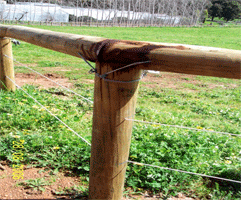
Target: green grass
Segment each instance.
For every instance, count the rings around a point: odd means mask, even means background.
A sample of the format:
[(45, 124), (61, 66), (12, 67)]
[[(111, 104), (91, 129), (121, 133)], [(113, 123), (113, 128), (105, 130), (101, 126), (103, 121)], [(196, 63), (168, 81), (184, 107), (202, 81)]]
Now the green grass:
[[(167, 167), (231, 179), (240, 180), (241, 168), (241, 138), (213, 133), (208, 133), (201, 131), (204, 129), (241, 134), (241, 84), (239, 80), (199, 76), (177, 80), (164, 78), (166, 73), (161, 73), (160, 78), (166, 87), (156, 84), (154, 88), (149, 88), (147, 83), (141, 83), (136, 112), (136, 119), (191, 127), (201, 129), (197, 131), (167, 127), (163, 126), (134, 123), (132, 141), (129, 160)], [(14, 164), (12, 142), (20, 139), (25, 141), (23, 150), (24, 154), (22, 163), (62, 170), (71, 170), (86, 179), (88, 185), (90, 147), (45, 111), (30, 98), (19, 89), (14, 93), (0, 90), (0, 159), (8, 160), (10, 164)], [(240, 184), (216, 181), (211, 179), (155, 168), (129, 164), (127, 170), (125, 187), (130, 187), (135, 191), (150, 190), (155, 193), (161, 192), (164, 198), (181, 192), (193, 197), (204, 199), (241, 199)], [(172, 28), (109, 28), (77, 27), (47, 27), (41, 26), (41, 28), (78, 34), (100, 36), (108, 38), (149, 41), (194, 44), (236, 49), (241, 49), (240, 37), (241, 29), (234, 27)], [(20, 46), (13, 46), (14, 56), (17, 60), (26, 64), (43, 73), (51, 72), (52, 69), (67, 69), (71, 71), (56, 70), (53, 72), (69, 78), (75, 85), (75, 91), (88, 98), (93, 99), (93, 84), (86, 83), (84, 79), (93, 79), (94, 75), (88, 73), (89, 68), (83, 61), (77, 58), (31, 45), (23, 42)], [(41, 89), (37, 87), (25, 85), (23, 89), (33, 96), (77, 132), (91, 142), (92, 114), (92, 107), (79, 98), (59, 89)], [(18, 63), (15, 71), (27, 73)], [(167, 86), (171, 80), (176, 89)], [(66, 95), (56, 95), (60, 91)]]
[(50, 183), (49, 182), (44, 179), (46, 178), (40, 178), (36, 179), (30, 179), (20, 183), (18, 184), (24, 186), (25, 189), (29, 189), (30, 188), (34, 190), (37, 190), (43, 192), (45, 191), (44, 185), (45, 186), (52, 184)]
[(190, 28), (172, 27), (161, 27), (163, 28), (155, 27), (145, 27), (133, 28), (111, 27), (75, 27), (43, 26), (29, 26), (31, 27), (38, 28), (60, 32), (71, 33), (83, 35), (97, 36), (112, 39), (120, 39), (127, 40), (146, 41), (158, 42), (171, 43), (176, 43), (208, 46), (226, 48), (241, 50), (241, 27), (194, 27)]

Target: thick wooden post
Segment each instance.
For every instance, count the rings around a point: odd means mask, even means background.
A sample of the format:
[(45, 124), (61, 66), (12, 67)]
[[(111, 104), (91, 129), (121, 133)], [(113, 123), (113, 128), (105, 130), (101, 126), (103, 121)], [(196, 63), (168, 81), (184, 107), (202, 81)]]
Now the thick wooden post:
[[(131, 140), (132, 128), (132, 122), (124, 120), (127, 117), (134, 117), (135, 108), (139, 81), (135, 82), (127, 83), (111, 82), (104, 80), (96, 75), (95, 79), (94, 102), (93, 125), (91, 154), (89, 199), (107, 199), (118, 200), (122, 199), (125, 175)], [(117, 71), (108, 75), (106, 78), (111, 80), (126, 81), (138, 80), (141, 75), (141, 70), (137, 70), (133, 66), (124, 70)], [(122, 67), (117, 63), (102, 63), (96, 62), (97, 73), (103, 74), (117, 68)]]
[[(14, 76), (14, 70), (12, 56), (12, 48), (11, 39), (9, 38), (0, 38), (0, 48), (1, 46), (0, 55), (1, 59), (0, 66), (0, 89), (5, 89), (14, 91), (15, 89), (15, 85), (7, 78), (5, 77), (7, 76), (13, 80), (15, 79)], [(7, 57), (3, 55), (7, 55), (8, 57)], [(8, 58), (9, 56), (11, 58)]]

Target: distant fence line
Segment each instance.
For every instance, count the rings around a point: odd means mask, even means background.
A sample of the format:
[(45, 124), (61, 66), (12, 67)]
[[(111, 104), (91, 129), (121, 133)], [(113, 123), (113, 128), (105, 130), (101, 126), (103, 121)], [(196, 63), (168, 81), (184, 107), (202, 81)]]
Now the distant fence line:
[(32, 21), (26, 21), (8, 20), (0, 20), (0, 23), (4, 24), (23, 25), (37, 25), (56, 26), (84, 26), (103, 27), (195, 27), (199, 26), (201, 27), (203, 25), (185, 25), (177, 24), (173, 25), (163, 24), (155, 24), (139, 23), (135, 24), (126, 22), (119, 23), (101, 22), (93, 22), (89, 21), (85, 22), (56, 22), (38, 21), (40, 22)]
[[(154, 24), (140, 23), (134, 24), (126, 22), (119, 23), (101, 22), (93, 22), (89, 21), (85, 22), (56, 22), (38, 21), (40, 22), (32, 21), (26, 21), (8, 20), (0, 20), (0, 23), (3, 24), (22, 25), (30, 25), (57, 26), (81, 26), (100, 27), (203, 27), (204, 25), (201, 24), (197, 25), (190, 25), (172, 24), (174, 25), (166, 24)], [(238, 21), (234, 23), (234, 26), (241, 26), (241, 21)], [(220, 26), (225, 26), (225, 24), (221, 24), (219, 23)], [(214, 26), (211, 24), (207, 25), (206, 26)]]

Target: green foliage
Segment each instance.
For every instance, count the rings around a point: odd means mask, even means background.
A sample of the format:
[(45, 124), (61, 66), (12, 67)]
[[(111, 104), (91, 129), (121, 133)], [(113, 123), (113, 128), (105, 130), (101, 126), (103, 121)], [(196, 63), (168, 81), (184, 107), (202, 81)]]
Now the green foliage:
[(23, 182), (22, 182), (18, 184), (24, 186), (25, 189), (30, 189), (37, 190), (42, 192), (46, 191), (45, 190), (44, 186), (50, 185), (50, 183), (49, 182), (44, 179), (46, 178), (39, 178), (35, 179), (32, 179), (26, 180)]
[[(78, 170), (87, 173), (90, 169), (84, 164), (89, 162), (90, 152), (90, 148), (59, 122), (31, 99), (22, 92), (18, 90), (14, 93), (0, 92), (0, 108), (1, 112), (0, 121), (0, 134), (1, 136), (0, 143), (4, 145), (0, 145), (0, 156), (3, 160), (7, 159), (11, 160), (11, 154), (13, 150), (9, 151), (9, 147), (16, 138), (20, 138), (25, 141), (23, 150), (25, 154), (23, 162), (26, 163), (36, 163), (36, 166), (48, 166), (54, 168), (66, 168), (74, 170)], [(23, 88), (30, 94), (43, 104), (66, 123), (67, 123), (81, 135), (82, 135), (88, 140), (90, 140), (91, 120), (86, 118), (86, 117), (91, 109), (85, 102), (83, 102), (76, 97), (70, 97), (70, 99), (66, 100), (57, 97), (53, 98), (51, 90), (40, 90), (31, 86)], [(81, 164), (72, 164), (77, 160), (84, 162)], [(82, 121), (82, 125), (78, 126), (79, 121)], [(82, 96), (89, 97), (85, 94), (82, 94)]]
[(236, 1), (226, 1), (223, 3), (222, 16), (226, 21), (233, 20), (239, 17), (240, 12), (241, 14), (241, 9), (240, 4)]
[(88, 188), (83, 186), (72, 186), (74, 187), (66, 188), (65, 189), (61, 191), (55, 192), (57, 195), (64, 195), (68, 194), (70, 196), (71, 194), (71, 198), (78, 199), (82, 199), (80, 198), (87, 197), (88, 195)]
[(212, 22), (214, 18), (217, 17), (221, 18), (222, 16), (222, 0), (213, 0), (212, 3), (211, 7), (209, 9), (209, 15), (211, 16), (212, 20)]
[(240, 1), (222, 0), (212, 0), (212, 4), (209, 8), (209, 13), (212, 19), (212, 22), (215, 17), (223, 18), (222, 17), (227, 21), (233, 20), (238, 18), (241, 12), (241, 3)]

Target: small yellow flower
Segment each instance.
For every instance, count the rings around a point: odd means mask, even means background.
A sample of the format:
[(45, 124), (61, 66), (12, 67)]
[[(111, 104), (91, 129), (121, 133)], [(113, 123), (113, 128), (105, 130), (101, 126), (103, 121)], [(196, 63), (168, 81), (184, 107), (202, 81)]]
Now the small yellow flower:
[(27, 102), (29, 100), (25, 99), (22, 99), (22, 101)]
[(6, 97), (6, 99), (11, 99), (11, 97)]
[(0, 124), (4, 122), (2, 121), (0, 121)]
[(17, 103), (20, 105), (24, 105), (24, 103), (20, 102)]
[(198, 126), (195, 128), (200, 129), (204, 129), (202, 127)]
[(54, 151), (55, 150), (59, 149), (59, 147), (53, 147)]
[(7, 113), (8, 116), (12, 116), (14, 114)]
[(36, 120), (35, 118), (35, 122), (38, 122), (37, 118)]
[(54, 112), (59, 111), (57, 110), (59, 109), (53, 108), (50, 110)]
[(11, 136), (15, 138), (20, 138), (20, 136), (16, 135)]
[(39, 111), (45, 111), (45, 109), (44, 108), (40, 108)]
[(23, 134), (25, 135), (29, 134), (28, 131), (30, 130), (24, 129), (23, 130)]
[(233, 163), (229, 160), (225, 160), (225, 164), (230, 164)]
[(38, 109), (39, 107), (37, 105), (33, 105), (32, 108)]

